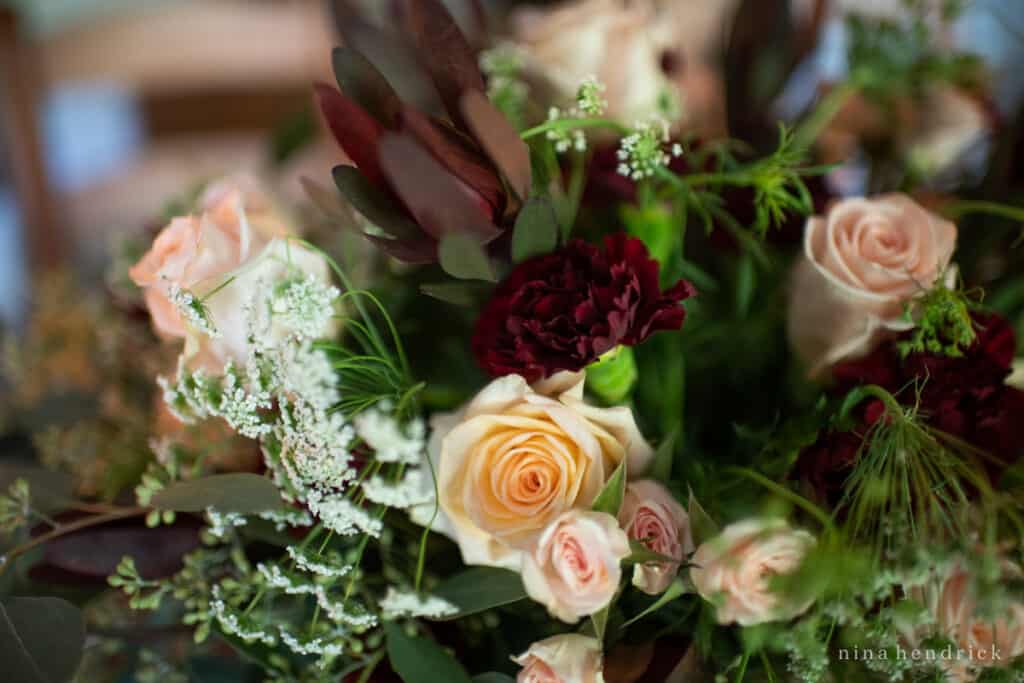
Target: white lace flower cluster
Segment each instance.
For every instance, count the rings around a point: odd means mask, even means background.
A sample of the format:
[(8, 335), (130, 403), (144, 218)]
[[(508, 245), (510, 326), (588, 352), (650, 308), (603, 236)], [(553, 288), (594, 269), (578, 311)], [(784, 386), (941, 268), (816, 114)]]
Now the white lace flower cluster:
[(659, 169), (667, 168), (673, 159), (682, 156), (684, 150), (680, 144), (675, 144), (666, 152), (666, 147), (670, 141), (669, 125), (664, 119), (654, 119), (636, 123), (633, 132), (622, 139), (617, 154), (619, 162), (618, 173), (635, 181), (653, 177)]
[[(566, 110), (553, 106), (548, 111), (547, 124), (554, 124), (564, 119), (580, 119), (595, 118), (603, 116), (609, 104), (605, 98), (606, 87), (594, 76), (589, 76), (583, 80), (577, 90), (574, 104)], [(563, 125), (565, 126), (552, 125), (545, 135), (553, 144), (557, 153), (563, 154), (571, 150), (582, 152), (587, 150), (587, 139), (582, 126)]]

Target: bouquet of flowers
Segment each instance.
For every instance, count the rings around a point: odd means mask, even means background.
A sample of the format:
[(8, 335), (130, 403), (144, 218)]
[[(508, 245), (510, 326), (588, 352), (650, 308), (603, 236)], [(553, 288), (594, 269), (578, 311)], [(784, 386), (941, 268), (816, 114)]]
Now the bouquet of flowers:
[[(1014, 175), (991, 162), (985, 179), (954, 172), (966, 137), (924, 136), (923, 124), (877, 130), (860, 124), (897, 114), (919, 121), (938, 96), (971, 108), (983, 92), (979, 62), (941, 47), (939, 24), (957, 9), (918, 3), (915, 14), (851, 17), (850, 71), (790, 128), (757, 108), (766, 86), (729, 73), (730, 138), (715, 138), (692, 115), (709, 111), (659, 28), (687, 21), (675, 3), (587, 0), (514, 14), (503, 41), (463, 31), (439, 0), (405, 0), (383, 24), (345, 2), (336, 4), (345, 45), (332, 53), (337, 85), (316, 85), (319, 110), (345, 158), (330, 179), (306, 179), (309, 206), (300, 214), (251, 177), (211, 182), (109, 278), (108, 297), (67, 318), (67, 295), (43, 300), (28, 338), (9, 347), (6, 366), (15, 393), (6, 418), (46, 467), (0, 464), (0, 654), (8, 681), (125, 680), (248, 680), (274, 682), (612, 683), (710, 681), (1024, 681), (1024, 607), (1021, 536), (1024, 525), (1024, 391), (1015, 332), (1024, 331), (1024, 249), (1017, 247), (1024, 210), (1011, 204)], [(726, 63), (779, 49), (743, 38), (771, 2), (741, 3)], [(875, 194), (841, 195), (853, 157), (867, 158)], [(36, 426), (48, 414), (90, 397), (59, 425)]]

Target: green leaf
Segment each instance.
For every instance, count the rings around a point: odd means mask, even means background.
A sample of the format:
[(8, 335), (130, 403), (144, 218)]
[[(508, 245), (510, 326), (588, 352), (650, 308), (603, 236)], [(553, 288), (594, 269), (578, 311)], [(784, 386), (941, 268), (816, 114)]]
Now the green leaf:
[(73, 499), (73, 480), (69, 475), (35, 466), (10, 463), (12, 464), (0, 464), (0, 494), (6, 494), (11, 485), (18, 479), (24, 479), (28, 484), (32, 507), (43, 514), (47, 514), (65, 509)]
[(626, 473), (626, 461), (625, 457), (595, 499), (592, 505), (593, 511), (603, 512), (617, 518), (624, 498), (627, 478)]
[(615, 405), (624, 402), (631, 394), (636, 384), (638, 377), (638, 371), (635, 357), (632, 348), (620, 345), (602, 355), (597, 361), (587, 366), (586, 371), (587, 388), (596, 396), (609, 405)]
[(515, 223), (512, 241), (512, 257), (515, 262), (522, 262), (534, 256), (550, 253), (557, 247), (559, 228), (558, 221), (552, 202), (544, 197), (533, 197), (523, 206)]
[(754, 258), (749, 252), (744, 251), (740, 257), (737, 272), (736, 299), (737, 317), (742, 320), (748, 317), (756, 285), (756, 272)]
[(677, 560), (671, 557), (657, 553), (651, 550), (638, 540), (631, 539), (630, 544), (631, 554), (622, 561), (626, 564), (672, 563), (678, 564)]
[(694, 542), (697, 546), (718, 535), (719, 531), (719, 527), (707, 513), (696, 499), (691, 490), (690, 492), (688, 506), (688, 513)]
[(610, 604), (601, 610), (591, 615), (591, 619), (597, 640), (603, 643), (609, 618)]
[(478, 282), (470, 282), (462, 281), (458, 282), (424, 283), (420, 288), (423, 294), (447, 303), (463, 307), (478, 307), (492, 289), (492, 285)]
[(61, 599), (49, 597), (14, 597), (0, 602), (0, 663), (5, 683), (61, 683), (71, 680), (80, 665), (85, 639), (85, 624), (82, 614), (75, 606)]
[(679, 434), (678, 429), (673, 429), (658, 446), (649, 473), (649, 477), (657, 481), (665, 482), (670, 481), (675, 451), (675, 445)]
[(388, 655), (392, 667), (405, 683), (436, 683), (441, 680), (447, 683), (472, 683), (468, 674), (458, 662), (435, 642), (424, 637), (409, 637), (401, 624), (390, 622), (385, 625)]
[(520, 574), (508, 570), (490, 567), (475, 567), (445, 580), (432, 593), (459, 607), (459, 613), (444, 620), (455, 619), (518, 601), (527, 597)]
[(448, 274), (458, 279), (495, 281), (494, 273), (484, 247), (476, 237), (460, 232), (454, 232), (444, 235), (439, 246), (439, 260), (442, 267)]
[(235, 473), (209, 476), (190, 481), (175, 483), (155, 494), (151, 500), (154, 508), (184, 512), (199, 512), (211, 507), (221, 512), (231, 512), (243, 514), (257, 513), (282, 507), (282, 501), (275, 485), (268, 478), (248, 473)]
[(506, 674), (495, 672), (487, 672), (489, 673), (479, 674), (473, 678), (473, 683), (515, 683), (515, 679)]
[(654, 603), (637, 615), (628, 620), (623, 624), (623, 628), (627, 627), (660, 609), (670, 602), (689, 592), (685, 582), (681, 577), (677, 577)]

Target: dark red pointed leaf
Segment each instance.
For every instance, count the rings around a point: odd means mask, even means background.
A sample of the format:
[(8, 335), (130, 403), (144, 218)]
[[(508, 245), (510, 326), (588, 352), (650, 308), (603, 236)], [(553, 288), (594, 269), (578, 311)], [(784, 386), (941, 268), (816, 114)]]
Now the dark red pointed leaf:
[(505, 191), (500, 178), (486, 158), (476, 150), (466, 138), (456, 131), (433, 121), (413, 108), (405, 107), (401, 113), (402, 129), (414, 137), (439, 161), (460, 180), (479, 193), (493, 207), (492, 216), (502, 214), (505, 204)]
[(372, 116), (386, 128), (397, 128), (397, 119), (401, 106), (401, 101), (386, 79), (366, 57), (356, 50), (348, 47), (337, 47), (332, 54), (332, 62), (335, 75), (341, 92), (358, 103)]
[(380, 186), (385, 180), (378, 161), (377, 147), (384, 128), (371, 115), (352, 99), (333, 88), (323, 84), (316, 84), (316, 91), (323, 114), (334, 136), (345, 153), (368, 179), (372, 184)]
[(456, 124), (464, 127), (460, 102), (463, 93), (469, 90), (485, 90), (484, 81), (478, 65), (476, 54), (454, 20), (440, 0), (407, 0), (404, 16), (407, 29), (414, 38), (447, 111)]
[(426, 236), (413, 221), (406, 216), (399, 202), (396, 198), (372, 185), (358, 168), (343, 165), (333, 168), (333, 176), (338, 189), (351, 204), (358, 211), (370, 222), (395, 239), (417, 242), (429, 242)]
[(509, 121), (487, 98), (481, 91), (471, 90), (462, 95), (461, 106), (464, 118), (477, 140), (494, 163), (501, 171), (520, 199), (525, 199), (530, 191), (532, 175), (529, 148)]
[(502, 233), (488, 218), (489, 206), (480, 195), (448, 172), (430, 153), (407, 134), (387, 134), (382, 138), (380, 146), (381, 163), (392, 186), (423, 230), (439, 241), (446, 233), (456, 231), (473, 235), (486, 243)]

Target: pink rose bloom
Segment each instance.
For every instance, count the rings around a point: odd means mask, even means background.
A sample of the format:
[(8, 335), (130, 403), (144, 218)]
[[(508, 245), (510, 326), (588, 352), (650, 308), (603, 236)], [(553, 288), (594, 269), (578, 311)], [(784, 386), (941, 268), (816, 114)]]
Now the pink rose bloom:
[(200, 200), (198, 214), (176, 218), (158, 235), (150, 249), (128, 273), (133, 281), (144, 290), (144, 297), (157, 333), (164, 338), (181, 338), (186, 336), (186, 324), (176, 306), (171, 302), (169, 294), (173, 286), (191, 290), (201, 283), (224, 275), (237, 268), (261, 250), (272, 237), (288, 234), (283, 223), (272, 210), (269, 199), (255, 188), (254, 181), (247, 180), (236, 182), (228, 180), (212, 184)]
[[(973, 590), (971, 576), (961, 567), (956, 567), (943, 582), (936, 610), (936, 621), (941, 634), (951, 639), (956, 647), (965, 651), (964, 657), (954, 657), (945, 663), (949, 675), (959, 683), (967, 683), (976, 679), (982, 669), (1007, 663), (1024, 654), (1024, 603), (1015, 600), (1003, 606), (1003, 612), (994, 618), (979, 614), (977, 600)], [(1010, 573), (1018, 573), (1015, 567), (1010, 566)]]
[(512, 659), (523, 667), (517, 677), (517, 683), (603, 683), (601, 645), (596, 639), (576, 634), (564, 634), (533, 643), (526, 653)]
[(571, 509), (588, 508), (622, 460), (628, 461), (627, 472), (642, 474), (653, 456), (653, 450), (640, 433), (629, 407), (599, 408), (583, 401), (584, 373), (561, 372), (531, 386), (519, 375), (509, 375), (492, 381), (459, 414), (435, 417), (429, 453), (436, 469), (440, 508), (445, 516), (433, 528), (455, 537), (466, 564), (500, 566), (518, 570), (523, 552), (531, 551), (552, 522)]
[(692, 558), (691, 578), (700, 596), (717, 606), (717, 619), (721, 625), (737, 623), (744, 627), (771, 621), (788, 620), (804, 612), (812, 604), (784, 604), (779, 595), (771, 591), (770, 582), (773, 577), (790, 573), (796, 570), (815, 541), (812, 535), (802, 530), (793, 530), (780, 520), (753, 519), (736, 523), (725, 528), (719, 536), (701, 545)]
[(957, 233), (955, 225), (926, 210), (904, 194), (890, 194), (871, 199), (846, 199), (835, 204), (825, 217), (814, 217), (809, 220), (805, 231), (804, 256), (796, 266), (790, 295), (788, 329), (790, 341), (796, 352), (807, 365), (812, 376), (817, 376), (839, 361), (862, 356), (871, 351), (882, 338), (914, 327), (904, 316), (906, 304), (935, 285), (942, 276), (955, 277), (951, 264)]
[(610, 602), (618, 589), (621, 577), (620, 561), (630, 554), (629, 539), (619, 527), (616, 519), (608, 514), (585, 510), (572, 510), (562, 515), (549, 525), (540, 538), (534, 550), (523, 557), (522, 575), (526, 591), (532, 599), (546, 606), (552, 616), (568, 623), (575, 623), (581, 618), (598, 612)]
[(653, 480), (643, 480), (628, 484), (619, 517), (620, 523), (630, 539), (640, 542), (653, 552), (676, 559), (676, 563), (637, 564), (634, 569), (633, 584), (643, 592), (653, 595), (659, 594), (666, 590), (676, 576), (681, 562), (695, 549), (688, 514), (665, 487)]

